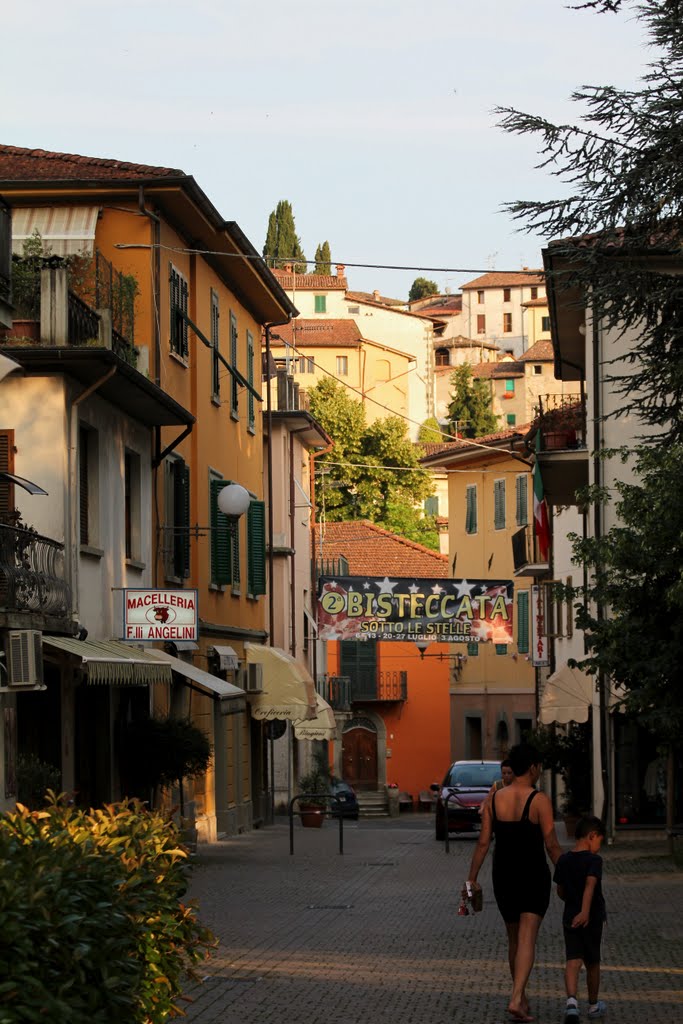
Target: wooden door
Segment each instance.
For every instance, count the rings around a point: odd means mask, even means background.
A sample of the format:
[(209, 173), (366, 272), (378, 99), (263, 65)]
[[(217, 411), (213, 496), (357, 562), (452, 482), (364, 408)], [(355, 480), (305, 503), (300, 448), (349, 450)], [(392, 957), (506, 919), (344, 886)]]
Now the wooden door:
[(342, 753), (343, 775), (344, 779), (355, 788), (364, 790), (377, 789), (378, 782), (377, 773), (377, 733), (365, 727), (355, 727), (343, 733), (342, 744)]

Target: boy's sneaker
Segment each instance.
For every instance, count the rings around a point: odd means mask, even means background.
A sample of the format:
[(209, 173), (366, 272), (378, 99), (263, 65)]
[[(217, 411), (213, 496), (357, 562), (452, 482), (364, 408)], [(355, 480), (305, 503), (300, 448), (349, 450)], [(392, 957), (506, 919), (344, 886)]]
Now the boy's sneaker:
[(564, 1024), (578, 1024), (580, 1017), (578, 1005), (575, 999), (572, 999), (567, 1001), (564, 1018)]
[(598, 1002), (588, 1009), (587, 1015), (589, 1019), (598, 1019), (605, 1016), (607, 1008), (605, 1002), (600, 999)]

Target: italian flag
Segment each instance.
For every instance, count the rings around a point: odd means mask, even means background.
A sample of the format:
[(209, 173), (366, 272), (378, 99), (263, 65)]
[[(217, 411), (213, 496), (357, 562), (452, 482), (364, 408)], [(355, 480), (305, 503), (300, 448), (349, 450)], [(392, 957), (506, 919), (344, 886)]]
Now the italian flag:
[(541, 434), (539, 429), (536, 435), (536, 459), (533, 474), (533, 484), (534, 498), (533, 502), (535, 533), (537, 540), (539, 558), (543, 562), (548, 562), (550, 534), (548, 512), (538, 458), (541, 444)]

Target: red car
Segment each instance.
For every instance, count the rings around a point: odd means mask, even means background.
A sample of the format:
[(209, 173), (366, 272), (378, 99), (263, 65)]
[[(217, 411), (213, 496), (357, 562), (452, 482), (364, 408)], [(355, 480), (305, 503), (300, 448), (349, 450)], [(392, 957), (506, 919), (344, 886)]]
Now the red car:
[(501, 778), (500, 761), (457, 761), (449, 769), (444, 779), (437, 799), (435, 817), (435, 837), (438, 842), (446, 839), (446, 812), (447, 816), (448, 833), (478, 830), (480, 826), (480, 808), (494, 782)]

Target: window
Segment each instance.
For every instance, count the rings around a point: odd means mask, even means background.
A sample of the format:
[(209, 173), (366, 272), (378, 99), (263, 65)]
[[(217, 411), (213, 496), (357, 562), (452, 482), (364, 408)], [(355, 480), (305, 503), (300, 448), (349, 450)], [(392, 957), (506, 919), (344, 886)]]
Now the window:
[(516, 426), (516, 414), (512, 413), (508, 413), (506, 416), (506, 422), (508, 426)]
[(124, 511), (125, 533), (125, 558), (139, 560), (141, 557), (141, 501), (140, 497), (141, 479), (140, 458), (138, 454), (127, 450), (124, 456)]
[(348, 311), (350, 315), (359, 315), (360, 313), (360, 307), (358, 306), (348, 306)]
[(446, 366), (450, 365), (450, 354), (448, 349), (437, 349), (435, 355), (435, 362), (437, 366)]
[(510, 399), (514, 398), (515, 394), (515, 383), (514, 379), (505, 379), (505, 388), (504, 399)]
[(336, 372), (338, 376), (348, 376), (348, 356), (336, 356)]
[[(230, 363), (233, 368), (237, 370), (238, 344), (238, 337), (237, 320), (235, 315), (231, 310), (230, 315)], [(239, 417), (239, 399), (238, 382), (235, 376), (231, 374), (230, 389), (230, 404), (231, 416), (235, 419)]]
[(543, 332), (551, 332), (550, 320), (550, 316), (543, 316), (541, 319), (541, 328)]
[(189, 468), (182, 458), (172, 457), (166, 460), (164, 553), (166, 576), (180, 580), (190, 576), (190, 475)]
[(503, 656), (507, 655), (508, 648), (507, 644), (495, 644), (495, 654), (498, 656)]
[(506, 521), (506, 483), (505, 479), (494, 480), (494, 528), (497, 530), (505, 529)]
[(519, 743), (524, 741), (526, 736), (532, 729), (532, 719), (525, 717), (515, 718), (515, 743)]
[(266, 594), (266, 556), (265, 533), (265, 502), (258, 500), (252, 500), (248, 510), (247, 519), (247, 548), (248, 570), (248, 596), (253, 597)]
[(480, 716), (475, 717), (470, 715), (466, 715), (465, 720), (465, 752), (468, 759), (480, 760), (482, 757), (482, 721)]
[(535, 301), (538, 297), (538, 287), (536, 286), (531, 286), (531, 299)]
[(424, 509), (425, 515), (435, 517), (439, 515), (439, 500), (438, 496), (434, 495), (425, 499), (424, 504)]
[(98, 480), (98, 432), (82, 424), (79, 427), (78, 458), (79, 484), (79, 511), (80, 543), (84, 545), (97, 546), (99, 534)]
[(170, 301), (170, 350), (183, 359), (187, 359), (189, 353), (188, 334), (188, 325), (185, 318), (188, 313), (188, 285), (186, 279), (171, 263), (169, 267)]
[(211, 293), (211, 334), (212, 358), (212, 398), (218, 402), (220, 399), (220, 361), (218, 357), (219, 349), (219, 299), (217, 294), (212, 288)]
[(534, 364), (533, 369), (533, 371), (534, 375), (541, 375), (542, 373), (542, 365)]
[[(0, 471), (14, 473), (14, 431), (10, 429), (2, 429), (0, 433)], [(0, 478), (0, 521), (7, 521), (7, 517), (14, 511), (14, 485), (9, 481)]]
[(504, 288), (503, 291), (503, 301), (506, 302), (510, 302), (511, 300), (511, 289), (509, 288)]
[(516, 524), (520, 526), (528, 525), (528, 475), (525, 474), (516, 476)]
[(485, 294), (484, 290), (478, 290), (477, 293), (477, 300), (479, 304), (484, 304), (485, 298)]
[(233, 580), (234, 559), (232, 550), (233, 546), (233, 530), (231, 519), (218, 508), (218, 494), (230, 482), (210, 471), (209, 482), (210, 491), (211, 565), (211, 583), (217, 586), (223, 586), (231, 584)]
[(512, 313), (503, 313), (503, 329), (504, 333), (512, 333)]
[(517, 592), (517, 645), (518, 653), (523, 654), (529, 654), (529, 590)]
[(326, 313), (326, 295), (316, 295), (314, 298), (314, 309), (315, 313)]
[(465, 529), (466, 533), (471, 535), (477, 533), (477, 485), (468, 485), (466, 489), (466, 516)]
[[(253, 388), (254, 382), (254, 367), (255, 357), (253, 336), (249, 330), (246, 334), (247, 348), (247, 381)], [(248, 431), (252, 433), (255, 433), (255, 399), (251, 390), (247, 390)]]
[(484, 314), (477, 314), (477, 334), (486, 334), (486, 319)]
[(468, 657), (479, 657), (479, 642), (469, 642), (467, 645), (467, 653)]

